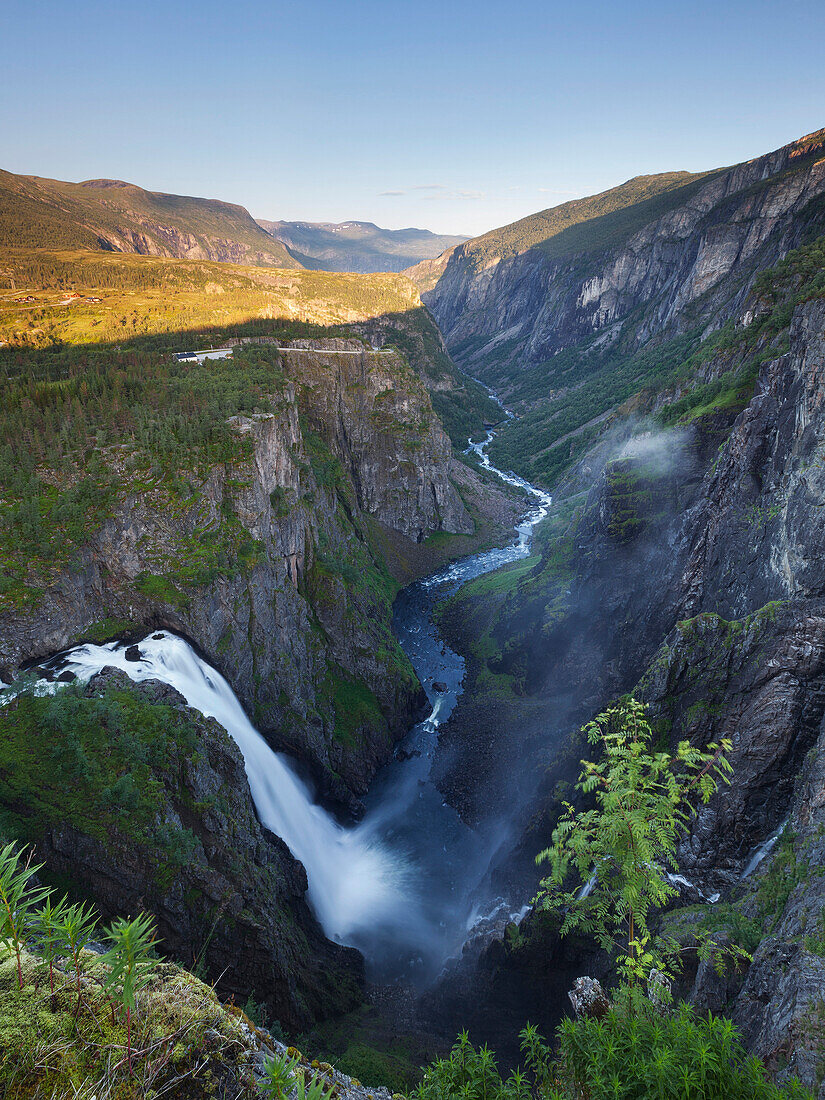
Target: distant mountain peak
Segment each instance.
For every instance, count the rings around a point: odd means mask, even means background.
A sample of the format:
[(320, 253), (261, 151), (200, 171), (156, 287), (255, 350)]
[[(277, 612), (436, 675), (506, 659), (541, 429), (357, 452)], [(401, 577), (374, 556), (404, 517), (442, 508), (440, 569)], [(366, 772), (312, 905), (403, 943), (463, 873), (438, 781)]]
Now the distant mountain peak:
[(396, 230), (384, 229), (369, 221), (351, 220), (339, 223), (296, 221), (272, 221), (259, 219), (258, 224), (286, 247), (290, 254), (305, 267), (322, 270), (366, 273), (383, 271), (396, 272), (433, 257), (467, 239), (461, 236), (435, 234), (427, 230), (412, 227)]

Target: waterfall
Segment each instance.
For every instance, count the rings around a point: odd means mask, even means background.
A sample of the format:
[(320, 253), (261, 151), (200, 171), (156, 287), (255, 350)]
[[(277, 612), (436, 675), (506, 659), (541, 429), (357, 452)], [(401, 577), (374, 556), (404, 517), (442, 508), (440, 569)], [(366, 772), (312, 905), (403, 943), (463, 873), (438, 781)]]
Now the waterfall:
[[(222, 724), (241, 750), (258, 817), (266, 827), (282, 839), (307, 871), (309, 901), (328, 937), (361, 949), (376, 980), (389, 982), (400, 977), (423, 986), (437, 975), (445, 959), (458, 954), (479, 911), (490, 914), (503, 899), (492, 900), (483, 879), (507, 835), (506, 823), (494, 821), (472, 829), (464, 823), (429, 778), (441, 725), (447, 720), (461, 693), (465, 670), (464, 659), (445, 645), (434, 622), (433, 609), (438, 600), (468, 580), (528, 556), (534, 527), (550, 512), (551, 496), (513, 474), (498, 470), (485, 454), (493, 432), (482, 443), (470, 444), (485, 468), (526, 491), (536, 503), (515, 529), (516, 539), (510, 544), (464, 558), (405, 589), (396, 602), (395, 626), (402, 646), (415, 667), (429, 698), (431, 713), (411, 728), (399, 753), (377, 775), (365, 800), (365, 818), (355, 826), (343, 827), (319, 805), (287, 756), (274, 752), (250, 722), (227, 681), (181, 638), (167, 631), (154, 632), (138, 643), (139, 660), (126, 659), (127, 643), (85, 644), (57, 656), (52, 663), (86, 681), (106, 666), (117, 667), (135, 681), (157, 679), (177, 689), (189, 705)], [(61, 685), (40, 681), (35, 691), (55, 691)], [(14, 696), (14, 686), (0, 692), (0, 705)], [(522, 915), (517, 906), (510, 906), (508, 919)]]
[(152, 634), (139, 643), (140, 661), (128, 661), (124, 644), (116, 642), (100, 645), (85, 644), (63, 655), (61, 664), (84, 682), (108, 665), (120, 669), (135, 681), (155, 679), (171, 685), (198, 711), (217, 720), (229, 733), (242, 752), (253, 799), (261, 822), (283, 840), (307, 871), (309, 900), (327, 935), (341, 942), (350, 942), (358, 933), (377, 923), (397, 921), (405, 911), (408, 870), (376, 840), (372, 829), (342, 827), (325, 810), (313, 802), (309, 788), (295, 772), (287, 757), (273, 751), (249, 720), (225, 678), (202, 659), (182, 638), (165, 631)]
[(768, 838), (754, 849), (749, 860), (740, 876), (740, 881), (744, 881), (766, 857), (770, 853), (787, 826), (790, 819), (786, 818)]

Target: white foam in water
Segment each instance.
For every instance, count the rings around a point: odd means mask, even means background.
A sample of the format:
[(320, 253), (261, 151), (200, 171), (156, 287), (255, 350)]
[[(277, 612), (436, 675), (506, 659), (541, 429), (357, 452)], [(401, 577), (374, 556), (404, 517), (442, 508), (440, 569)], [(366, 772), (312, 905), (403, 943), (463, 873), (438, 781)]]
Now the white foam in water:
[(480, 466), (494, 474), (502, 481), (522, 489), (538, 501), (538, 506), (529, 512), (516, 528), (519, 540), (509, 546), (495, 549), (455, 562), (444, 570), (420, 582), (426, 589), (452, 581), (463, 581), (498, 568), (529, 555), (532, 536), (535, 528), (548, 514), (552, 505), (552, 496), (513, 473), (502, 471), (491, 463), (486, 450), (496, 433), (491, 429), (483, 441), (473, 443), (471, 439), (466, 453), (473, 452), (478, 456)]
[(69, 652), (64, 666), (85, 681), (106, 666), (115, 666), (136, 681), (155, 679), (171, 685), (196, 709), (219, 722), (235, 740), (243, 756), (255, 806), (262, 823), (284, 841), (307, 870), (310, 901), (327, 935), (344, 943), (374, 923), (393, 922), (405, 909), (405, 869), (374, 839), (373, 829), (341, 827), (325, 810), (313, 802), (309, 789), (282, 754), (275, 753), (249, 721), (227, 681), (181, 638), (165, 631), (154, 633), (139, 643), (140, 662), (127, 661), (122, 644), (84, 645)]
[(790, 818), (786, 818), (774, 832), (761, 844), (755, 848), (748, 862), (740, 876), (740, 881), (744, 881), (759, 865), (771, 851), (784, 831)]

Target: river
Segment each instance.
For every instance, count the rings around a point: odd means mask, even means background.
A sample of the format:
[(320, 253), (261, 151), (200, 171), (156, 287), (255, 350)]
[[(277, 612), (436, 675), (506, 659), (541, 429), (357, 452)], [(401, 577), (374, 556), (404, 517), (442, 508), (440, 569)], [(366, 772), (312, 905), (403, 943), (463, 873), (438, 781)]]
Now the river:
[[(167, 631), (154, 632), (138, 643), (139, 660), (127, 658), (125, 642), (81, 645), (54, 658), (52, 665), (85, 680), (107, 665), (118, 667), (136, 681), (157, 678), (178, 689), (190, 705), (221, 722), (241, 749), (260, 821), (282, 838), (307, 870), (310, 901), (328, 937), (362, 950), (372, 979), (384, 982), (401, 979), (423, 987), (438, 973), (446, 959), (459, 950), (475, 924), (494, 908), (507, 911), (508, 900), (486, 896), (482, 887), (491, 862), (506, 836), (498, 828), (477, 831), (466, 827), (429, 779), (440, 729), (458, 703), (465, 672), (464, 658), (446, 645), (433, 622), (435, 605), (467, 581), (529, 555), (533, 529), (548, 513), (551, 497), (522, 479), (493, 467), (485, 451), (494, 434), (491, 430), (483, 442), (471, 444), (482, 466), (503, 480), (526, 491), (537, 502), (517, 527), (511, 545), (470, 556), (402, 590), (394, 606), (394, 628), (426, 691), (432, 711), (411, 729), (390, 763), (379, 772), (366, 799), (364, 819), (352, 827), (343, 826), (319, 804), (289, 758), (273, 751), (252, 725), (226, 680), (182, 639)], [(57, 685), (43, 683), (41, 690), (57, 690)]]

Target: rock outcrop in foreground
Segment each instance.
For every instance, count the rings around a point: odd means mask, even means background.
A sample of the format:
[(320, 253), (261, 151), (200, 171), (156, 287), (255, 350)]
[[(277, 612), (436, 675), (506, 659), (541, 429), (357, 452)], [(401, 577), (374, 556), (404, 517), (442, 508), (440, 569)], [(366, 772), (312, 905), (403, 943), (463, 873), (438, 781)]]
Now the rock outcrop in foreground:
[(198, 1100), (218, 1096), (244, 1100), (259, 1100), (267, 1094), (268, 1065), (277, 1057), (284, 1068), (282, 1096), (297, 1098), (299, 1075), (308, 1087), (313, 1080), (340, 1100), (391, 1100), (387, 1089), (365, 1085), (325, 1063), (310, 1060), (281, 1042), (233, 1002), (223, 1002), (210, 987), (183, 968), (165, 961), (156, 962), (131, 1014), (131, 1047), (127, 1046), (127, 1029), (121, 1008), (117, 1012), (102, 989), (106, 973), (96, 949), (84, 951), (79, 1006), (71, 967), (60, 961), (52, 975), (56, 993), (49, 997), (49, 967), (39, 955), (24, 950), (22, 959), (23, 989), (18, 988), (16, 967), (11, 957), (0, 964), (0, 1091), (23, 1100), (43, 1095), (58, 1096), (80, 1095), (77, 1087), (85, 1088), (83, 1095), (107, 1095), (113, 1090), (125, 1100), (167, 1095), (183, 1100)]

